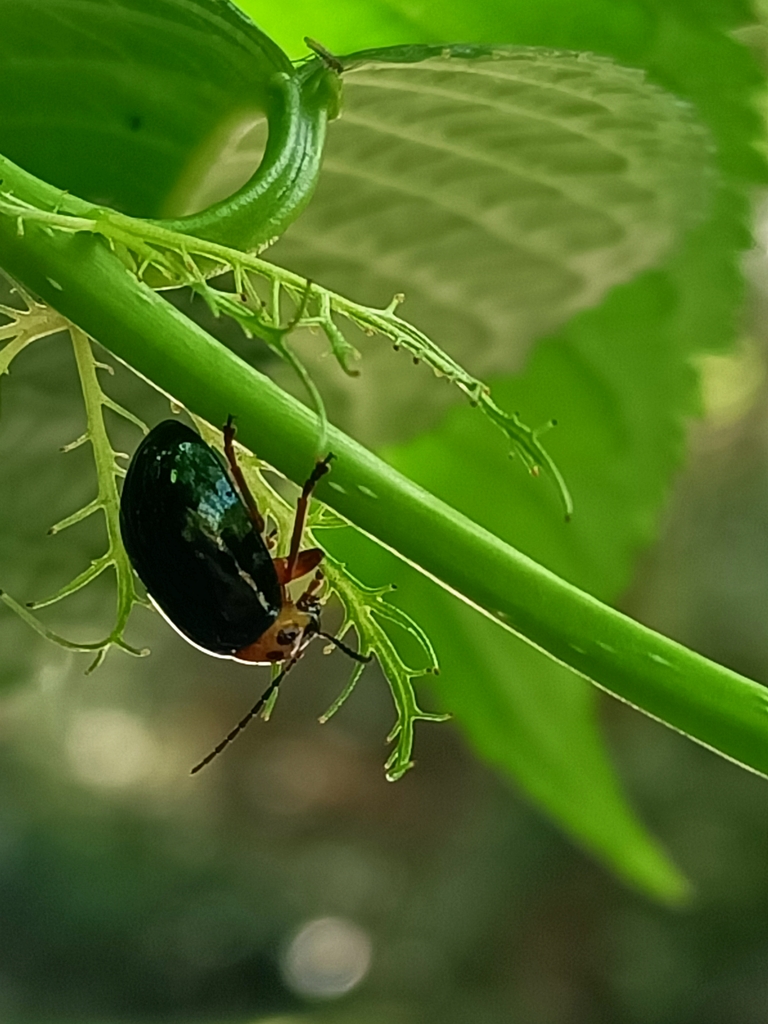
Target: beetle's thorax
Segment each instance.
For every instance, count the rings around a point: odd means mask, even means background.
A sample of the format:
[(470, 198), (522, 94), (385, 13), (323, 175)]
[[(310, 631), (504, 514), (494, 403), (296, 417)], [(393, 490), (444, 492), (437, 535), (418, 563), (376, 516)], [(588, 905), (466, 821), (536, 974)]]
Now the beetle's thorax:
[(285, 599), (277, 618), (267, 631), (253, 643), (234, 654), (234, 659), (256, 664), (272, 664), (296, 659), (318, 628), (317, 616), (301, 610), (289, 599)]

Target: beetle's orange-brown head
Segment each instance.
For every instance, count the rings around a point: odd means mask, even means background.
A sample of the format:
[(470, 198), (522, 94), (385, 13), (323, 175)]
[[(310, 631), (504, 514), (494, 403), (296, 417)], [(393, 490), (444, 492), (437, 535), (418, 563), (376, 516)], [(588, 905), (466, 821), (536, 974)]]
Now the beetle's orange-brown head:
[(234, 656), (236, 660), (253, 664), (266, 665), (296, 660), (319, 629), (319, 618), (314, 609), (301, 610), (291, 600), (285, 600), (277, 618), (267, 631), (253, 643), (237, 652)]

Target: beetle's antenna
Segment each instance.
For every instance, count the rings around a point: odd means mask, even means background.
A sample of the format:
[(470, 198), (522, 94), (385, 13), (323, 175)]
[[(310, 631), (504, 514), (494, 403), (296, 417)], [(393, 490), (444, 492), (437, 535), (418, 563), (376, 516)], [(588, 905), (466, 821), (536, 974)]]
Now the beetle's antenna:
[(352, 659), (361, 663), (369, 663), (372, 659), (372, 654), (363, 655), (349, 647), (338, 638), (317, 629), (314, 634), (330, 641), (344, 653)]
[(295, 659), (274, 678), (257, 702), (251, 709), (224, 738), (206, 757), (191, 769), (190, 774), (194, 775), (207, 765), (228, 746), (259, 712), (278, 687), (290, 669), (295, 663)]

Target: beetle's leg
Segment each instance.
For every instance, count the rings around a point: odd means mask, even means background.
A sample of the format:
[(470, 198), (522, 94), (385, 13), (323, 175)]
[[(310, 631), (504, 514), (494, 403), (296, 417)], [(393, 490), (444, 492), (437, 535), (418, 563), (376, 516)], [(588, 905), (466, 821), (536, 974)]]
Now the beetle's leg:
[[(312, 595), (321, 585), (324, 579), (322, 571), (318, 570), (308, 587), (296, 602), (297, 609), (301, 611), (320, 610), (320, 603)], [(372, 653), (362, 654), (352, 649), (339, 638), (316, 628), (312, 635), (327, 639), (352, 659), (361, 663), (369, 663), (372, 659)]]
[(225, 453), (227, 458), (232, 476), (242, 499), (248, 511), (250, 518), (259, 534), (263, 534), (265, 527), (265, 522), (248, 487), (237, 460), (234, 445), (235, 429), (233, 416), (230, 415), (223, 430), (224, 444)]
[(285, 558), (277, 558), (273, 560), (279, 583), (283, 586), (306, 575), (318, 566), (324, 556), (323, 550), (319, 548), (312, 548), (299, 551), (292, 569), (289, 569), (289, 560)]
[[(333, 454), (329, 453), (326, 458), (317, 462), (310, 476), (304, 485), (297, 503), (296, 513), (290, 547), (285, 570), (285, 582), (289, 582), (307, 573), (319, 563), (319, 557), (314, 563), (299, 571), (299, 560), (304, 553), (300, 552), (300, 548), (307, 515), (310, 497), (317, 483), (329, 470)], [(310, 549), (311, 552), (320, 549)]]
[(296, 606), (299, 611), (307, 611), (311, 606), (317, 604), (312, 595), (320, 588), (324, 579), (324, 575), (321, 570), (318, 570), (306, 589), (296, 601)]

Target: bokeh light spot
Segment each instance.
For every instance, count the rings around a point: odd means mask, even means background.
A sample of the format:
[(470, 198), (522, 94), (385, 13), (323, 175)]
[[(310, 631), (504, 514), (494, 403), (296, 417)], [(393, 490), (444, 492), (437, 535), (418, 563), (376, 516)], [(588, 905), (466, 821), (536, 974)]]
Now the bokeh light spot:
[(352, 922), (339, 918), (328, 917), (313, 920), (304, 925), (290, 942), (283, 961), (283, 972), (287, 985), (299, 995), (322, 998), (335, 998), (348, 992), (359, 984), (367, 974), (371, 964), (372, 946), (368, 933)]

